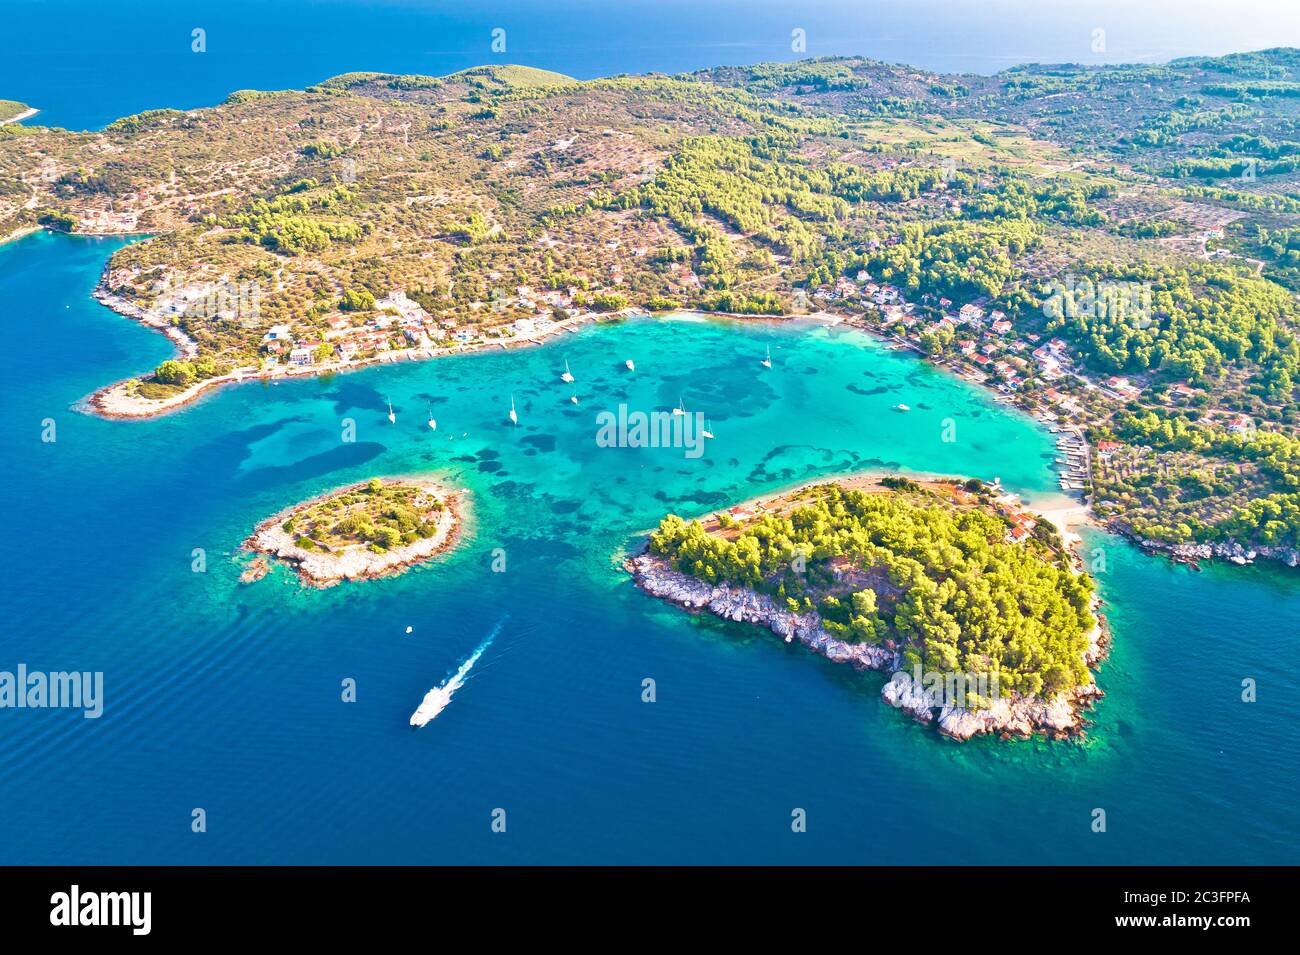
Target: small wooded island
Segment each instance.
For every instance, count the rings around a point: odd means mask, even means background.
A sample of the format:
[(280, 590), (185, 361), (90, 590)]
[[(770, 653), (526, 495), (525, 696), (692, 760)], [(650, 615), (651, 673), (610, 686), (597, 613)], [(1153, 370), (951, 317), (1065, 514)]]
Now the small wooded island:
[[(460, 525), (459, 496), (440, 485), (425, 480), (372, 478), (304, 502), (262, 522), (244, 544), (246, 548), (293, 565), (302, 581), (315, 587), (328, 587), (343, 581), (391, 576), (449, 549)], [(243, 578), (247, 581), (257, 580), (266, 572), (258, 557)]]
[(1105, 653), (1093, 585), (1050, 523), (1027, 514), (977, 481), (915, 481), (897, 476), (813, 485), (690, 523), (671, 513), (663, 519), (643, 552), (627, 562), (639, 588), (691, 610), (705, 609), (725, 619), (765, 625), (788, 642), (797, 641), (830, 659), (892, 674), (882, 691), (883, 699), (956, 740), (981, 734), (1072, 736), (1083, 730), (1081, 709), (1101, 695), (1090, 670)]

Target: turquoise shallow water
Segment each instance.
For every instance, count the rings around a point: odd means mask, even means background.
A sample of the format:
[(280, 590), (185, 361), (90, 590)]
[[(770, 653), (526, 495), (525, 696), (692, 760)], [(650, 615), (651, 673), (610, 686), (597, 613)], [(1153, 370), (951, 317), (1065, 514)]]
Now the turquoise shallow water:
[[(589, 328), (543, 347), (381, 367), (327, 379), (223, 389), (175, 415), (144, 422), (99, 421), (73, 407), (97, 385), (145, 369), (169, 353), (166, 341), (87, 298), (106, 257), (120, 242), (37, 235), (0, 249), (0, 317), (9, 345), (0, 356), (0, 422), (10, 547), (0, 552), (0, 668), (104, 670), (106, 703), (99, 721), (60, 710), (0, 710), (0, 862), (1294, 862), (1300, 839), (1291, 793), (1300, 745), (1285, 723), (1297, 689), (1300, 577), (1278, 569), (1213, 567), (1199, 574), (1148, 558), (1105, 534), (1088, 538), (1108, 556), (1101, 584), (1117, 636), (1093, 730), (1085, 744), (946, 742), (879, 703), (880, 676), (857, 674), (740, 627), (692, 617), (639, 595), (616, 566), (619, 552), (667, 509), (690, 514), (814, 476), (876, 466), (996, 476), (1033, 498), (1051, 492), (1051, 436), (972, 389), (859, 334), (815, 325), (649, 320)], [(394, 579), (306, 592), (284, 571), (242, 587), (234, 553), (257, 520), (302, 498), (370, 474), (438, 473), (470, 489), (474, 532), (454, 556)], [(594, 415), (623, 401), (638, 410), (669, 409), (679, 397), (708, 415), (717, 437), (697, 461), (677, 450), (598, 448)], [(406, 724), (419, 699), (503, 620), (502, 630), (446, 713), (419, 732)], [(558, 378), (566, 358), (577, 377), (578, 408)], [(1240, 703), (1240, 682), (1258, 680), (1259, 702)], [(808, 832), (789, 831), (794, 807), (808, 810)], [(193, 808), (207, 810), (208, 832), (189, 831)], [(1089, 831), (1096, 807), (1107, 809), (1108, 832)], [(506, 809), (507, 833), (491, 833), (491, 812)], [(645, 677), (657, 681), (657, 703), (640, 702)], [(57, 442), (41, 443), (42, 419), (56, 420)], [(340, 701), (345, 678), (357, 681), (357, 703)], [(357, 441), (340, 441), (342, 419), (356, 421)], [(207, 552), (206, 573), (191, 571), (194, 548)], [(945, 417), (956, 422), (957, 442), (941, 441)], [(512, 393), (521, 426), (505, 421)], [(775, 368), (757, 364), (770, 345)]]

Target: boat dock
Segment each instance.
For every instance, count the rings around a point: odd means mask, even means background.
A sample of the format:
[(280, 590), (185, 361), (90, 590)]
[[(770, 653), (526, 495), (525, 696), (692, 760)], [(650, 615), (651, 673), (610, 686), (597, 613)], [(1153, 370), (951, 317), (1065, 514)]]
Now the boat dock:
[(1090, 450), (1081, 429), (1067, 428), (1053, 428), (1056, 435), (1056, 446), (1059, 456), (1054, 460), (1060, 471), (1059, 485), (1063, 491), (1082, 491), (1091, 484), (1091, 469)]

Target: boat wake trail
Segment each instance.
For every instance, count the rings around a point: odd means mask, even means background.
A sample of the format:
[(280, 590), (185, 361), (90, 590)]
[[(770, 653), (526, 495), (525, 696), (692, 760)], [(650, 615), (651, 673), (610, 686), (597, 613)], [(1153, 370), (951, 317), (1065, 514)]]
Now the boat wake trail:
[(453, 694), (462, 687), (475, 664), (497, 636), (505, 622), (505, 618), (496, 624), (488, 635), (460, 666), (455, 673), (440, 686), (431, 689), (410, 719), (410, 726), (422, 727), (436, 717), (451, 701)]

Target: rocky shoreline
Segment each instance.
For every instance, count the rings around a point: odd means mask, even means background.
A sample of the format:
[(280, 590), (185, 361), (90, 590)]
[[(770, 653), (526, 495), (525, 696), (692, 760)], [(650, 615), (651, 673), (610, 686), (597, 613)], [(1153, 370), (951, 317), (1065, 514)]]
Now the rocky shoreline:
[(1277, 562), (1289, 567), (1300, 567), (1300, 550), (1286, 546), (1244, 545), (1234, 540), (1210, 544), (1206, 543), (1190, 543), (1174, 544), (1141, 537), (1122, 525), (1112, 524), (1109, 529), (1132, 540), (1147, 553), (1166, 556), (1177, 563), (1184, 563), (1198, 569), (1201, 561), (1216, 559), (1239, 565), (1249, 565), (1260, 559)]
[[(461, 526), (461, 495), (432, 482), (392, 478), (384, 483), (418, 486), (443, 501), (436, 534), (378, 554), (360, 546), (342, 551), (326, 552), (305, 549), (297, 544), (292, 533), (285, 531), (281, 524), (324, 500), (356, 490), (369, 482), (360, 482), (297, 504), (262, 521), (242, 544), (245, 549), (290, 564), (305, 584), (322, 589), (344, 582), (393, 576), (449, 550), (457, 540)], [(265, 570), (247, 576), (246, 584), (265, 577)]]
[[(850, 664), (859, 669), (893, 674), (881, 690), (881, 699), (925, 725), (935, 725), (940, 734), (962, 742), (979, 735), (1026, 738), (1036, 733), (1059, 739), (1080, 736), (1087, 724), (1082, 712), (1104, 694), (1093, 682), (1048, 702), (1036, 698), (1019, 696), (995, 699), (986, 710), (972, 711), (945, 703), (903, 671), (899, 652), (883, 646), (842, 641), (827, 634), (816, 611), (798, 614), (778, 606), (770, 596), (726, 584), (711, 585), (674, 569), (667, 560), (645, 551), (626, 559), (625, 566), (641, 591), (693, 612), (707, 611), (722, 619), (764, 626), (788, 643), (797, 642), (833, 662)], [(1090, 635), (1085, 660), (1092, 668), (1107, 654), (1108, 637), (1100, 619)]]
[(138, 322), (165, 335), (176, 345), (180, 353), (179, 357), (190, 359), (198, 354), (198, 345), (178, 328), (152, 314), (147, 310), (109, 291), (105, 283), (108, 267), (106, 266), (99, 284), (91, 294), (94, 299), (115, 312)]

